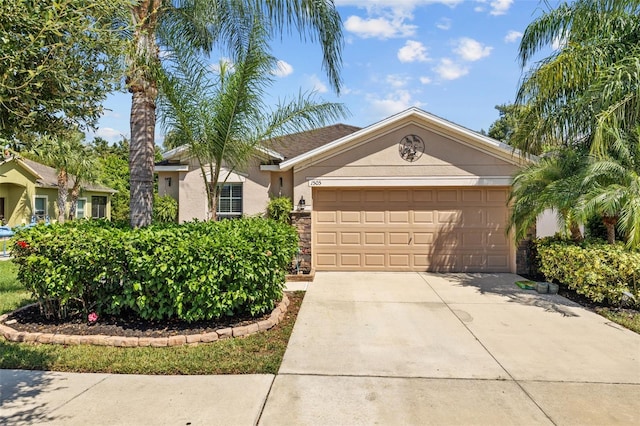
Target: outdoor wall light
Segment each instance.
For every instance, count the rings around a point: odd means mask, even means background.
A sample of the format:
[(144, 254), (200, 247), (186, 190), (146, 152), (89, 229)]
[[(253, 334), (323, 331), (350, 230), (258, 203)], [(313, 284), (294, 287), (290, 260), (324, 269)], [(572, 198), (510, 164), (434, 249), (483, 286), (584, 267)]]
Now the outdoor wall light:
[(304, 210), (305, 208), (306, 203), (304, 198), (302, 195), (298, 203), (298, 210)]

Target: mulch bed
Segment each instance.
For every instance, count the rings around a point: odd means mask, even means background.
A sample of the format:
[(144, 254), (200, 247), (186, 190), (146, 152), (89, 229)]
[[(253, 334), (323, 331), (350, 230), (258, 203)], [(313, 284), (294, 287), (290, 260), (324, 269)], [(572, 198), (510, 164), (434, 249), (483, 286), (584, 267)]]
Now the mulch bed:
[[(38, 307), (34, 305), (22, 310), (12, 313), (4, 322), (14, 330), (35, 333), (47, 333), (73, 335), (100, 335), (130, 337), (167, 337), (179, 335), (204, 334), (220, 329), (248, 325), (269, 318), (270, 312), (258, 317), (252, 317), (248, 315), (242, 315), (227, 317), (212, 321), (202, 321), (190, 323), (179, 320), (155, 321), (144, 321), (132, 316), (114, 317), (101, 317), (94, 323), (90, 323), (84, 318), (75, 318), (65, 321), (47, 319), (41, 314)], [(295, 298), (294, 294), (287, 292), (287, 296), (291, 299)]]

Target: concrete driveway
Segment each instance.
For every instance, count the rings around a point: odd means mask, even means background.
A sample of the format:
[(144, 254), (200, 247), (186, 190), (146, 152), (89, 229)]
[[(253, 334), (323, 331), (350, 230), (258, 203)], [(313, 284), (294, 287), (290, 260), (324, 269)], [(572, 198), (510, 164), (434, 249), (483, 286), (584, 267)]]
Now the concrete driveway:
[(638, 424), (640, 420), (640, 336), (609, 322), (561, 297), (521, 290), (513, 284), (521, 277), (509, 274), (348, 273), (318, 273), (304, 300), (283, 363), (270, 391), (260, 421), (263, 425), (422, 424), (574, 424), (585, 425)]
[(513, 283), (521, 277), (509, 274), (319, 273), (308, 287), (279, 375), (207, 376), (147, 376), (104, 374), (85, 374), (0, 370), (0, 424), (97, 425), (341, 425), (373, 424), (390, 425), (508, 425), (523, 424), (590, 425), (640, 424), (640, 337), (558, 296), (543, 295), (518, 289)]

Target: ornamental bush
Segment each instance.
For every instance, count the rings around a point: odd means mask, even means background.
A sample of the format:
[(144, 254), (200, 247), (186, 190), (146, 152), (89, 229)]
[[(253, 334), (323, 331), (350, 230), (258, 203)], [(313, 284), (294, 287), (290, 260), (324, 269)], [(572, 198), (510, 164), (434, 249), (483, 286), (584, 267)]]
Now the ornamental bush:
[(187, 321), (209, 320), (228, 315), (244, 314), (257, 315), (270, 311), (282, 296), (286, 270), (297, 249), (297, 235), (293, 227), (272, 220), (257, 218), (244, 218), (236, 220), (157, 225), (140, 229), (130, 229), (125, 226), (96, 221), (76, 221), (22, 230), (14, 237), (13, 255), (18, 267), (18, 278), (36, 297), (45, 315), (58, 318), (95, 311), (99, 314), (119, 315), (132, 313), (145, 320), (159, 320), (178, 318)]
[(563, 284), (595, 302), (606, 302), (616, 305), (621, 303), (625, 292), (631, 293), (640, 302), (640, 270), (640, 253), (627, 250), (623, 244), (610, 245), (603, 242), (587, 242), (579, 245), (571, 242), (554, 239), (541, 239), (536, 244), (539, 262), (539, 269), (547, 279)]

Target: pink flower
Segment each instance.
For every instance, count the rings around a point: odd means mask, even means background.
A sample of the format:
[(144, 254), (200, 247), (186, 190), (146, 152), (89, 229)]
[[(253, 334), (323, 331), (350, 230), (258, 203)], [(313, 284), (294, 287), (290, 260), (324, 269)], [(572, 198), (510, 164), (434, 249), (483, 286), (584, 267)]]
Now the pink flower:
[(98, 319), (98, 314), (94, 312), (90, 312), (88, 316), (88, 321), (91, 323), (93, 323), (97, 321)]
[(19, 247), (25, 249), (23, 248), (28, 248), (29, 246), (27, 242), (23, 241), (19, 240), (21, 241), (17, 241), (17, 243), (16, 243)]

